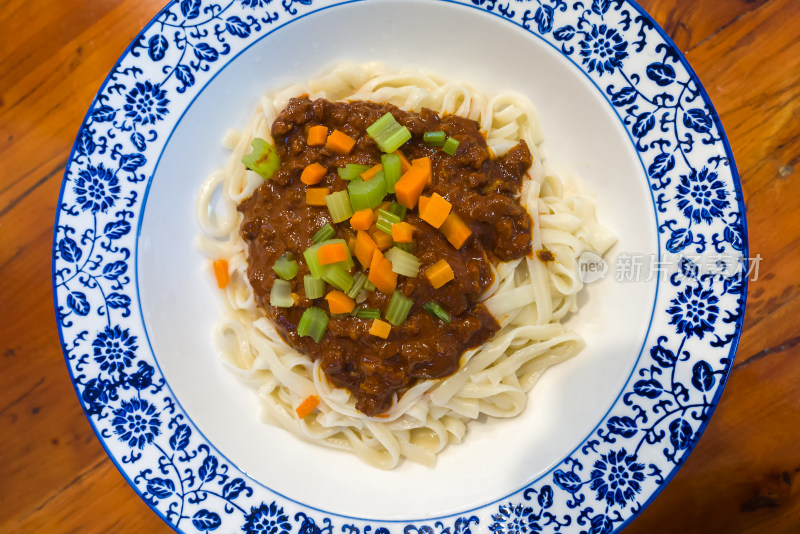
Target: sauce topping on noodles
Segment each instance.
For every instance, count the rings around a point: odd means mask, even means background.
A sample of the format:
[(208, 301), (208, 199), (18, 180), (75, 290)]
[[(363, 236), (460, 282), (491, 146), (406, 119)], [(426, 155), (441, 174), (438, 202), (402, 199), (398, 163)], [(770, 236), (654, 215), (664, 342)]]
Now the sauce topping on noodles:
[[(518, 199), (523, 176), (531, 165), (532, 155), (523, 140), (500, 159), (492, 156), (476, 122), (453, 115), (442, 117), (428, 109), (412, 114), (391, 105), (366, 102), (335, 103), (305, 97), (292, 99), (271, 127), (280, 161), (279, 170), (238, 207), (244, 216), (240, 232), (248, 246), (248, 278), (258, 301), (289, 344), (320, 362), (331, 383), (347, 389), (356, 397), (356, 408), (371, 417), (388, 409), (395, 394), (401, 395), (419, 379), (443, 378), (458, 370), (461, 354), (484, 343), (500, 328), (496, 320), (478, 300), (494, 279), (489, 262), (517, 259), (531, 253), (531, 218)], [(438, 230), (419, 218), (417, 210), (409, 210), (404, 221), (414, 226), (414, 254), (420, 263), (418, 277), (398, 276), (396, 290), (414, 302), (405, 322), (392, 328), (387, 339), (369, 334), (372, 320), (348, 315), (332, 315), (320, 341), (298, 335), (298, 324), (305, 310), (313, 306), (329, 310), (325, 298), (307, 299), (302, 279), (310, 272), (302, 254), (315, 243), (311, 240), (317, 231), (332, 220), (327, 207), (308, 205), (302, 172), (316, 162), (328, 170), (316, 187), (328, 187), (332, 193), (347, 189), (348, 182), (340, 178), (336, 169), (351, 164), (374, 165), (381, 162), (381, 151), (365, 130), (388, 112), (413, 135), (400, 149), (408, 160), (430, 157), (433, 182), (426, 186), (423, 195), (440, 194), (473, 233), (458, 250)], [(270, 306), (270, 294), (277, 276), (272, 266), (289, 252), (297, 260), (299, 272), (289, 281), (296, 305), (289, 307)], [(342, 132), (356, 141), (346, 156), (330, 150), (325, 144), (308, 146), (309, 128), (320, 125)], [(435, 289), (422, 272), (443, 259), (450, 265), (454, 278)], [(359, 307), (386, 311), (391, 296), (378, 290), (360, 292)], [(424, 132), (442, 132), (459, 142), (453, 156), (423, 141)], [(356, 233), (346, 221), (334, 225), (335, 237), (351, 243)], [(451, 318), (445, 323), (423, 307), (434, 300)], [(369, 268), (356, 262), (351, 274)]]

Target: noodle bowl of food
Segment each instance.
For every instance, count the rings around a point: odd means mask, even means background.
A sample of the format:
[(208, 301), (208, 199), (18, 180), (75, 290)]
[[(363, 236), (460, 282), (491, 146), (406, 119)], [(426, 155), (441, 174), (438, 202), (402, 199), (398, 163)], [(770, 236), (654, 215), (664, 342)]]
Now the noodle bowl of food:
[[(742, 311), (735, 281), (695, 276), (687, 256), (703, 243), (742, 252), (732, 167), (709, 168), (709, 158), (728, 158), (727, 145), (690, 70), (675, 55), (645, 66), (630, 41), (632, 5), (590, 7), (505, 5), (470, 2), (384, 2), (240, 2), (225, 6), (172, 3), (148, 26), (116, 68), (88, 118), (67, 172), (56, 238), (56, 292), (70, 370), (91, 422), (121, 470), (152, 508), (177, 530), (399, 532), (504, 532), (522, 522), (533, 532), (555, 522), (563, 532), (621, 528), (658, 492), (700, 433), (721, 389), (721, 361), (735, 347), (735, 321), (718, 321), (724, 309), (735, 319)], [(712, 179), (720, 182), (707, 214), (694, 218), (692, 186)], [(670, 127), (709, 136), (707, 144), (674, 144)], [(657, 96), (670, 76), (685, 87), (669, 99)], [(656, 50), (665, 37), (648, 29), (642, 50)], [(88, 183), (104, 187), (105, 203), (89, 203)], [(674, 253), (675, 272), (653, 275), (653, 264), (665, 264)], [(81, 267), (68, 240), (95, 260)], [(341, 40), (341, 29), (359, 27), (358, 35)], [(685, 407), (703, 405), (696, 420)], [(74, 286), (87, 275), (97, 285)]]
[[(333, 447), (350, 449), (371, 465), (394, 469), (402, 457), (432, 465), (438, 452), (464, 438), (467, 422), (481, 416), (512, 417), (523, 411), (527, 392), (548, 366), (573, 356), (582, 345), (581, 338), (560, 325), (560, 319), (576, 309), (581, 286), (576, 260), (587, 250), (603, 254), (614, 240), (596, 221), (591, 200), (561, 197), (562, 186), (553, 174), (548, 179), (540, 157), (534, 158), (541, 132), (533, 105), (511, 93), (487, 97), (468, 86), (409, 71), (392, 72), (380, 64), (344, 64), (307, 85), (266, 99), (245, 132), (230, 131), (227, 138), (233, 153), (227, 167), (209, 178), (198, 197), (198, 219), (205, 232), (199, 246), (227, 266), (218, 282), (231, 306), (218, 329), (218, 344), (225, 361), (248, 378), (257, 373), (265, 416), (295, 433)], [(212, 194), (220, 188), (223, 202), (216, 211), (211, 207)], [(539, 214), (569, 223), (542, 225)], [(339, 249), (340, 256), (330, 260), (321, 253)], [(241, 214), (236, 217), (219, 217), (217, 211)]]

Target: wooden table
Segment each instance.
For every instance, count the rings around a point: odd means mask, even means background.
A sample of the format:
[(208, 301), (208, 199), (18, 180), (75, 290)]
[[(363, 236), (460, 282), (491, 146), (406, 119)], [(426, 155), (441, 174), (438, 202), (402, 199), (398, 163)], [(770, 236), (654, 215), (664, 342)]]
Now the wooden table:
[[(65, 164), (82, 118), (108, 71), (136, 34), (159, 9), (163, 0), (4, 0), (0, 32), (0, 292), (0, 532), (80, 532), (125, 533), (170, 531), (124, 481), (101, 447), (84, 416), (70, 382), (59, 345), (51, 291), (51, 246), (55, 209)], [(800, 175), (800, 39), (797, 32), (800, 4), (797, 0), (646, 0), (640, 1), (686, 54), (714, 102), (730, 140), (742, 180), (747, 208), (751, 254), (763, 256), (758, 280), (751, 283), (744, 330), (732, 374), (719, 407), (699, 445), (670, 485), (627, 531), (633, 533), (775, 533), (800, 532), (800, 298)]]

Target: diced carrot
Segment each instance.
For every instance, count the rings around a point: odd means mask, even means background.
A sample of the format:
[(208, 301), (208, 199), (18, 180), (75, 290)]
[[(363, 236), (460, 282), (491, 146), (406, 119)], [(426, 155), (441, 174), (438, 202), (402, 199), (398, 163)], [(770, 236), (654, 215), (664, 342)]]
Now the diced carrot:
[(377, 164), (366, 171), (360, 174), (361, 178), (365, 181), (371, 180), (378, 172), (382, 171), (382, 164)]
[(378, 274), (370, 280), (379, 290), (388, 295), (392, 294), (395, 290), (397, 286), (397, 281), (398, 275), (392, 269), (392, 265), (390, 261), (384, 258), (380, 266)]
[(412, 166), (418, 166), (422, 168), (426, 172), (426, 176), (427, 184), (430, 185), (432, 184), (432, 162), (430, 157), (423, 157), (411, 161)]
[(374, 269), (377, 270), (379, 269), (381, 264), (385, 259), (381, 251), (377, 250), (373, 253), (372, 259), (369, 266), (370, 271)]
[(383, 201), (377, 208), (382, 209), (386, 211), (391, 211), (392, 201)]
[(378, 246), (368, 233), (364, 231), (358, 231), (356, 236), (355, 253), (356, 256), (363, 268), (368, 268), (371, 264), (374, 252), (378, 250)]
[(472, 233), (471, 229), (467, 226), (455, 212), (451, 212), (447, 217), (439, 228), (439, 230), (456, 249), (460, 249), (468, 239)]
[(320, 146), (325, 144), (328, 134), (328, 128), (323, 125), (318, 125), (309, 128), (307, 139), (307, 144), (310, 146)]
[(351, 256), (355, 256), (356, 254), (356, 237), (355, 235), (351, 235), (348, 239), (348, 248), (351, 254)]
[(394, 292), (397, 285), (397, 274), (392, 269), (392, 265), (390, 261), (386, 259), (379, 250), (374, 252), (368, 275), (368, 280), (374, 284), (378, 290), (388, 295)]
[(392, 238), (394, 242), (399, 243), (411, 243), (413, 240), (413, 235), (414, 227), (410, 224), (406, 222), (400, 222), (392, 225)]
[(344, 155), (349, 154), (356, 142), (356, 140), (339, 130), (334, 130), (327, 139), (326, 143), (326, 147), (337, 154)]
[(454, 273), (450, 265), (446, 260), (442, 259), (437, 262), (426, 269), (425, 270), (425, 274), (432, 286), (437, 289), (454, 279)]
[(440, 228), (452, 210), (452, 204), (437, 193), (433, 193), (430, 199), (424, 206), (420, 202), (420, 208), (419, 212), (420, 218), (428, 223), (435, 228)]
[(344, 243), (331, 243), (321, 246), (317, 251), (317, 257), (320, 265), (326, 265), (346, 261), (348, 256), (347, 248)]
[(295, 306), (297, 306), (299, 304), (299, 300), (300, 298), (298, 294), (293, 292), (292, 291), (291, 296), (292, 298)]
[(230, 282), (229, 269), (228, 262), (223, 259), (218, 259), (213, 262), (213, 268), (219, 289), (225, 289)]
[(306, 201), (307, 205), (312, 206), (326, 206), (325, 198), (330, 194), (331, 190), (327, 187), (319, 187), (315, 188), (306, 188)]
[(372, 234), (373, 239), (377, 245), (379, 250), (383, 251), (387, 250), (392, 247), (393, 243), (392, 236), (386, 233), (381, 230), (375, 230)]
[(387, 339), (391, 331), (391, 325), (387, 322), (383, 321), (379, 319), (374, 319), (369, 332), (370, 334), (383, 339)]
[(424, 169), (420, 166), (412, 166), (400, 179), (395, 185), (395, 194), (399, 203), (409, 209), (413, 209), (416, 205), (420, 195), (427, 183), (427, 177)]
[(418, 204), (418, 211), (421, 212), (426, 209), (426, 207), (431, 197), (422, 195), (419, 197)]
[(316, 409), (320, 402), (320, 398), (315, 395), (311, 395), (303, 400), (299, 406), (295, 410), (299, 418), (303, 419), (312, 413)]
[(316, 162), (307, 166), (303, 171), (301, 175), (301, 181), (308, 185), (314, 185), (320, 182), (325, 177), (327, 170), (325, 167)]
[(405, 156), (401, 151), (400, 149), (399, 149), (394, 152), (394, 154), (400, 157), (401, 163), (401, 172), (404, 173), (408, 171), (411, 167), (412, 166), (408, 159)]
[(328, 302), (330, 314), (348, 314), (354, 309), (356, 304), (354, 300), (341, 291), (333, 290), (326, 295), (325, 298)]
[(353, 229), (358, 230), (368, 230), (372, 223), (374, 218), (373, 212), (370, 208), (365, 208), (354, 213), (350, 220), (350, 223)]

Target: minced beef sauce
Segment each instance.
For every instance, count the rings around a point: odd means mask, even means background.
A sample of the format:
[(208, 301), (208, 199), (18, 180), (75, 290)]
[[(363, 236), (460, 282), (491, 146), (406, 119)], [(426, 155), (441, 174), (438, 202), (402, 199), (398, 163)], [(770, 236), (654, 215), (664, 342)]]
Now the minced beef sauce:
[[(356, 397), (356, 409), (373, 417), (389, 408), (394, 392), (400, 395), (420, 379), (443, 378), (458, 370), (461, 354), (486, 342), (499, 328), (498, 322), (478, 300), (493, 281), (489, 261), (516, 259), (531, 253), (531, 218), (517, 200), (523, 178), (533, 159), (523, 140), (500, 159), (492, 156), (476, 121), (452, 115), (442, 117), (427, 108), (418, 113), (406, 112), (392, 105), (367, 102), (335, 103), (303, 97), (292, 99), (273, 124), (272, 132), (281, 161), (280, 169), (238, 207), (245, 216), (240, 231), (248, 246), (248, 277), (260, 305), (288, 343), (314, 359), (322, 359), (322, 368), (334, 385), (348, 389)], [(405, 323), (392, 329), (387, 341), (368, 334), (372, 321), (353, 317), (332, 317), (321, 343), (298, 335), (296, 327), (304, 310), (312, 305), (327, 310), (326, 299), (305, 299), (303, 277), (309, 272), (301, 254), (313, 244), (312, 235), (331, 220), (327, 208), (307, 206), (300, 176), (305, 167), (316, 161), (328, 169), (325, 179), (316, 186), (329, 186), (333, 192), (346, 189), (347, 182), (339, 178), (336, 169), (350, 163), (372, 165), (380, 163), (381, 152), (365, 130), (388, 111), (411, 131), (413, 138), (400, 149), (409, 160), (429, 156), (432, 160), (433, 182), (422, 194), (438, 193), (452, 203), (453, 209), (474, 232), (460, 251), (455, 249), (439, 231), (418, 218), (416, 210), (409, 210), (406, 221), (414, 226), (414, 253), (421, 262), (418, 278), (399, 276), (397, 290), (414, 300), (414, 305)], [(290, 309), (269, 306), (271, 288), (276, 276), (272, 268), (276, 260), (289, 251), (300, 264), (300, 272), (290, 283), (300, 302)], [(334, 154), (324, 146), (308, 146), (306, 142), (309, 127), (323, 124), (331, 131), (337, 128), (358, 141), (349, 155)], [(439, 289), (433, 289), (422, 272), (440, 259), (447, 259), (456, 278)], [(423, 132), (442, 130), (460, 142), (453, 157), (423, 143)], [(422, 307), (428, 301), (436, 301), (452, 316), (450, 325), (430, 315)], [(385, 311), (391, 296), (369, 291), (364, 307)], [(347, 222), (334, 225), (338, 238), (349, 239), (355, 233)]]

